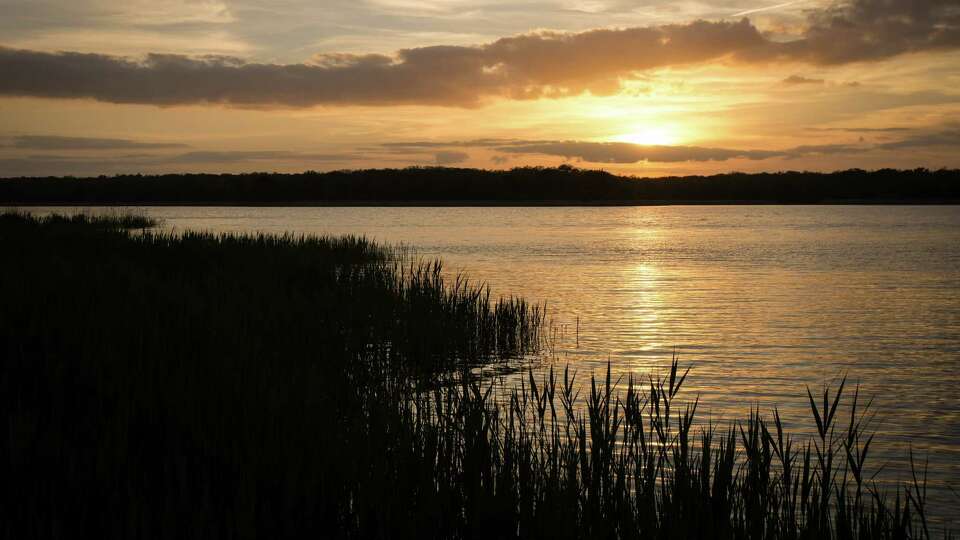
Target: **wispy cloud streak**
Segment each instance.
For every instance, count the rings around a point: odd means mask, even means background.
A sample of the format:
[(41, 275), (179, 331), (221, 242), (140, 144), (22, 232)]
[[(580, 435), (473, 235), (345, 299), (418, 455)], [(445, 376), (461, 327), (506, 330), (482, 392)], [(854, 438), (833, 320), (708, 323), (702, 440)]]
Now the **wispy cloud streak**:
[(732, 17), (743, 17), (748, 15), (780, 9), (794, 5), (807, 2), (810, 0), (794, 0), (774, 5), (755, 8), (738, 12), (732, 15)]

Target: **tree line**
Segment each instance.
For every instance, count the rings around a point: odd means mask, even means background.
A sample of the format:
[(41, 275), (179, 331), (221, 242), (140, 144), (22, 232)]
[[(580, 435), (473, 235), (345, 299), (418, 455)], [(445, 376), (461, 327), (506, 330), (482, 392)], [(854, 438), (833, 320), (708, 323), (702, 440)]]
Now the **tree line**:
[(0, 202), (11, 204), (363, 204), (634, 204), (657, 203), (784, 203), (789, 204), (847, 202), (960, 202), (960, 169), (865, 170), (853, 169), (827, 173), (791, 171), (768, 173), (730, 173), (707, 176), (664, 177), (655, 179), (619, 176), (600, 170), (587, 170), (564, 165), (556, 168), (524, 167), (502, 170), (436, 167), (415, 167), (399, 169), (346, 170), (327, 172), (280, 173), (125, 175), (91, 177), (41, 177), (0, 179)]

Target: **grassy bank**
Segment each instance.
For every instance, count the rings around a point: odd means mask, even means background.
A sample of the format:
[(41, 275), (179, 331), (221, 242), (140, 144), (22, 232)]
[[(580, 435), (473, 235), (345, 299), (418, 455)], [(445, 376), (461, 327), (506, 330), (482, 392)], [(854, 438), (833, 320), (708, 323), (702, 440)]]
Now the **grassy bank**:
[(7, 429), (0, 450), (0, 532), (10, 538), (501, 538), (926, 538), (922, 466), (915, 481), (890, 494), (872, 484), (863, 402), (842, 387), (810, 397), (819, 436), (810, 441), (793, 439), (755, 412), (737, 426), (694, 429), (695, 405), (679, 398), (685, 377), (676, 364), (661, 378), (628, 383), (620, 393), (608, 376), (581, 388), (570, 374), (530, 377), (512, 391), (465, 374), (476, 365), (503, 363), (536, 351), (542, 340), (543, 310), (517, 299), (497, 300), (463, 280), (445, 281), (438, 263), (416, 264), (398, 251), (355, 238), (182, 235), (126, 231), (150, 225), (138, 219), (0, 216), (0, 241), (6, 261), (0, 268), (0, 414)]

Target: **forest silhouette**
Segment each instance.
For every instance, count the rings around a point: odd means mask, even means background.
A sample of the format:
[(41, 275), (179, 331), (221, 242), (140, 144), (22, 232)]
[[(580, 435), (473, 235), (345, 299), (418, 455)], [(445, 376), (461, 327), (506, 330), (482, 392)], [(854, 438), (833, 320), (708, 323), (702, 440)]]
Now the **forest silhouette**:
[(787, 171), (771, 173), (731, 173), (708, 176), (667, 177), (654, 179), (618, 176), (602, 170), (589, 170), (563, 165), (557, 168), (525, 167), (502, 170), (436, 167), (421, 167), (284, 174), (280, 173), (123, 175), (88, 178), (62, 177), (8, 178), (0, 180), (0, 202), (20, 204), (258, 204), (350, 205), (403, 204), (413, 205), (608, 204), (770, 203), (785, 204), (840, 203), (931, 203), (960, 201), (960, 169), (875, 170), (852, 169), (828, 173)]

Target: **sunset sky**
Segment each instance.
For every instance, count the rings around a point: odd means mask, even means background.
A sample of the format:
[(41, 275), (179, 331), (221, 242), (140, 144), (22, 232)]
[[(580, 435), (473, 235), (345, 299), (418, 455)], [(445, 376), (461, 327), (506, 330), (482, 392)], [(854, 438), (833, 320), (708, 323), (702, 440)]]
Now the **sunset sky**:
[(0, 0), (0, 176), (172, 172), (290, 171), (438, 165), (490, 168), (566, 164), (645, 176), (743, 171), (901, 167), (960, 167), (960, 0), (855, 0), (851, 2), (755, 0)]

